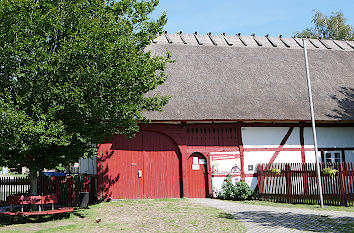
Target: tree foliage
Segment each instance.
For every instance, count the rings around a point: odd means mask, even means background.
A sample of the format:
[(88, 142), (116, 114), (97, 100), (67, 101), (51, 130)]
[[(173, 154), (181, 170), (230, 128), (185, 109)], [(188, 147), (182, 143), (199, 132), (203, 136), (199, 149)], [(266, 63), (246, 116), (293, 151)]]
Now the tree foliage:
[(144, 119), (142, 114), (144, 110), (161, 110), (168, 100), (165, 96), (144, 97), (144, 94), (155, 88), (166, 80), (164, 69), (170, 57), (154, 57), (144, 49), (161, 32), (166, 21), (166, 14), (155, 20), (148, 18), (158, 4), (158, 0), (123, 0), (119, 1), (95, 0), (0, 0), (0, 164), (11, 167), (19, 165), (26, 166), (35, 171), (39, 171), (45, 168), (52, 168), (59, 164), (66, 164), (76, 161), (79, 157), (91, 155), (95, 149), (90, 145), (102, 142), (115, 133), (133, 134), (138, 131), (137, 121)]
[(312, 21), (315, 25), (315, 27), (307, 28), (301, 32), (297, 32), (294, 34), (298, 37), (305, 38), (309, 37), (312, 38), (317, 38), (319, 37), (327, 39), (333, 39), (340, 40), (344, 39), (346, 40), (350, 40), (354, 39), (354, 29), (352, 25), (346, 24), (346, 19), (341, 11), (337, 12), (333, 12), (331, 16), (328, 17), (319, 11), (315, 11)]

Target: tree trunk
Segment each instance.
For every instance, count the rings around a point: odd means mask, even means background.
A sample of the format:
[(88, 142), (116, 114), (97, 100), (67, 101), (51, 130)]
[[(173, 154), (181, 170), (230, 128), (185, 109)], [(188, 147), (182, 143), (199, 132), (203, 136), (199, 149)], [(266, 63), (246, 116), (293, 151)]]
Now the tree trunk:
[(29, 177), (30, 179), (30, 195), (37, 195), (37, 191), (38, 181), (37, 171), (36, 171), (32, 169), (30, 169)]

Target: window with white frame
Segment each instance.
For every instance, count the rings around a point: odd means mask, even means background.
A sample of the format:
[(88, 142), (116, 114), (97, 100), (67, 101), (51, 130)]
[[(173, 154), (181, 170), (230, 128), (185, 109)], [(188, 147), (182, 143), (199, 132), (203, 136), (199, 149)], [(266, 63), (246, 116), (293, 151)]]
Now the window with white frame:
[(332, 163), (343, 162), (343, 158), (342, 151), (323, 151), (323, 162), (327, 163), (328, 162)]

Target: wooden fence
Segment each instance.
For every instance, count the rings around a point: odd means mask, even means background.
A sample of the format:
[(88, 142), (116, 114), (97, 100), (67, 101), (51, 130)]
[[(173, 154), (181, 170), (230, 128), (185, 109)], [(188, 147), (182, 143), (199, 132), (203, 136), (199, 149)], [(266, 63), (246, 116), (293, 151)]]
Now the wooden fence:
[[(82, 175), (74, 175), (76, 176), (56, 177), (52, 176), (52, 177), (43, 176), (39, 178), (38, 183), (38, 191), (37, 191), (39, 195), (45, 195), (56, 194), (58, 198), (58, 204), (64, 206), (79, 206), (81, 192), (89, 192), (90, 200), (91, 203), (95, 201), (97, 196), (96, 190), (97, 182), (96, 176)], [(6, 197), (10, 195), (17, 195), (22, 194), (27, 195), (29, 192), (30, 182), (28, 177), (0, 177), (0, 205), (5, 205)]]
[[(278, 202), (319, 204), (319, 194), (317, 186), (317, 176), (315, 163), (309, 163), (305, 164), (297, 163), (283, 163), (281, 164), (272, 164), (270, 167), (266, 164), (261, 164), (257, 165), (258, 184), (259, 198), (265, 200)], [(354, 163), (322, 163), (320, 166), (320, 172), (322, 184), (322, 189), (324, 200), (324, 204), (329, 205), (337, 205), (350, 206), (354, 204)], [(330, 168), (338, 170), (333, 177), (323, 172), (324, 168)], [(280, 174), (277, 174), (274, 168), (279, 169)]]
[(30, 185), (29, 186), (30, 183), (27, 177), (0, 177), (0, 204), (4, 203), (6, 200), (7, 196), (16, 194), (21, 193), (28, 193)]

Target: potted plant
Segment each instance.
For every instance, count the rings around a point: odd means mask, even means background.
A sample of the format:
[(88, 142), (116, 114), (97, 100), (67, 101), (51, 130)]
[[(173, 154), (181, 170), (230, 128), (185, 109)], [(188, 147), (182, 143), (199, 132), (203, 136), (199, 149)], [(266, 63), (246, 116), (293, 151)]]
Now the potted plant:
[(281, 174), (281, 169), (273, 167), (274, 168), (269, 169), (271, 170), (268, 170), (277, 175), (279, 175)]
[(323, 169), (323, 173), (326, 174), (330, 175), (331, 179), (334, 179), (335, 176), (338, 171), (339, 170), (330, 167), (326, 167), (328, 168)]

